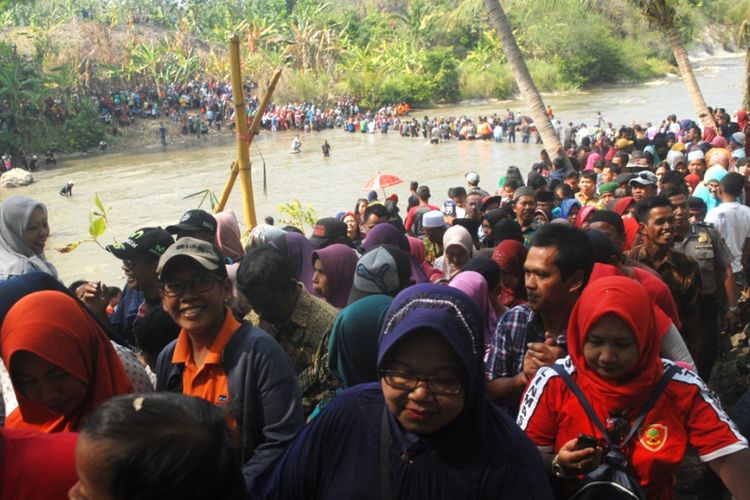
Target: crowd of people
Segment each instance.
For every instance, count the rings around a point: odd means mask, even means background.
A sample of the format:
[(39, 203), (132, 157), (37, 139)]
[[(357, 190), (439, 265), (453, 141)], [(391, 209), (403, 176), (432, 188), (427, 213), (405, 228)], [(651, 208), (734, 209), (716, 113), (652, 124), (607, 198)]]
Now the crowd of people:
[(92, 277), (64, 285), (44, 252), (50, 230), (46, 204), (20, 195), (0, 201), (0, 382), (4, 422), (0, 432), (0, 497), (7, 498), (560, 498), (578, 494), (605, 499), (624, 489), (634, 498), (673, 498), (675, 474), (687, 453), (694, 453), (735, 498), (747, 498), (750, 487), (750, 392), (727, 410), (708, 386), (724, 337), (744, 327), (740, 306), (748, 292), (750, 265), (750, 126), (747, 113), (716, 110), (717, 131), (670, 117), (661, 126), (601, 127), (565, 133), (565, 149), (541, 156), (526, 178), (512, 165), (492, 190), (472, 170), (437, 203), (427, 183), (412, 182), (406, 204), (394, 194), (382, 201), (374, 191), (348, 209), (318, 220), (309, 236), (297, 227), (262, 224), (251, 230), (244, 244), (235, 214), (189, 210), (178, 220), (136, 229), (120, 243), (105, 247), (127, 278), (121, 291)]

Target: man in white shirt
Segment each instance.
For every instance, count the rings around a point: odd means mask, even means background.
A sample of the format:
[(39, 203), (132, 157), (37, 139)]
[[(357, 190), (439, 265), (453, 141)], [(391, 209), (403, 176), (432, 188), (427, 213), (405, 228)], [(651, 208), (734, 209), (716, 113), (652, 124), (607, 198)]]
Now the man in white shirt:
[(741, 290), (745, 288), (746, 282), (744, 272), (750, 248), (750, 208), (737, 202), (737, 198), (741, 195), (744, 185), (744, 178), (738, 173), (729, 173), (721, 180), (719, 190), (719, 198), (721, 202), (718, 206), (708, 211), (705, 221), (713, 224), (718, 232), (724, 239), (732, 254), (732, 270)]

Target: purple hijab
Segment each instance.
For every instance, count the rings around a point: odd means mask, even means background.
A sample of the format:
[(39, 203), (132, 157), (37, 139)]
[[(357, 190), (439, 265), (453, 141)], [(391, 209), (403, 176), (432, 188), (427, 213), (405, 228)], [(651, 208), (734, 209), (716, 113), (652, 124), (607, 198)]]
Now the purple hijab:
[(343, 244), (334, 244), (313, 252), (311, 260), (313, 264), (318, 259), (320, 259), (323, 270), (328, 280), (329, 296), (324, 298), (328, 303), (339, 309), (346, 307), (348, 299), (353, 283), (355, 270), (358, 259), (356, 252), (348, 246)]
[(299, 233), (293, 232), (288, 232), (272, 240), (271, 244), (288, 257), (294, 267), (297, 278), (304, 285), (308, 292), (315, 294), (314, 290), (312, 286), (312, 279), (313, 269), (311, 257), (316, 248), (312, 242)]
[(370, 230), (362, 244), (362, 248), (367, 251), (380, 245), (387, 244), (392, 244), (405, 252), (411, 258), (411, 278), (416, 284), (423, 283), (430, 283), (430, 279), (411, 254), (410, 244), (406, 235), (390, 223), (382, 223), (376, 225)]

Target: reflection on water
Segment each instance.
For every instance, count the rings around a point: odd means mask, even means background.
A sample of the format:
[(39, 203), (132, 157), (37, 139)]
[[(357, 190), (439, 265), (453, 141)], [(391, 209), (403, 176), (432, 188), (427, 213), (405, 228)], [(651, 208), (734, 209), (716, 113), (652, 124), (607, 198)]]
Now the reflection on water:
[[(137, 154), (121, 153), (66, 160), (60, 168), (35, 174), (36, 183), (24, 188), (0, 190), (0, 199), (15, 194), (23, 194), (43, 201), (49, 208), (52, 234), (48, 243), (48, 258), (57, 266), (65, 283), (80, 278), (101, 279), (110, 284), (121, 284), (121, 274), (117, 260), (93, 243), (85, 243), (71, 254), (59, 254), (51, 248), (87, 238), (88, 219), (96, 192), (110, 210), (111, 231), (104, 235), (103, 244), (123, 239), (137, 227), (175, 224), (183, 212), (197, 206), (201, 197), (182, 199), (188, 195), (207, 188), (219, 195), (225, 183), (236, 151), (233, 141), (226, 137), (195, 147), (162, 149), (155, 134), (153, 147)], [(289, 154), (292, 133), (264, 134), (256, 138), (251, 152), (254, 189), (258, 221), (271, 214), (278, 220), (277, 204), (297, 198), (305, 204), (312, 204), (320, 217), (353, 208), (367, 180), (379, 172), (400, 175), (407, 183), (387, 190), (387, 194), (397, 193), (404, 207), (408, 194), (408, 181), (415, 180), (429, 185), (436, 203), (447, 197), (447, 188), (463, 184), (463, 174), (470, 170), (479, 171), (484, 189), (492, 190), (509, 165), (518, 165), (524, 174), (538, 158), (540, 146), (476, 141), (454, 141), (432, 146), (423, 138), (403, 138), (392, 132), (387, 135), (349, 134), (337, 129), (318, 133), (302, 134), (303, 150), (301, 154)], [(636, 120), (657, 122), (673, 112), (681, 117), (694, 115), (684, 86), (678, 78), (668, 77), (659, 85), (643, 85), (593, 90), (579, 95), (545, 97), (563, 123), (582, 121), (592, 123), (597, 111), (602, 111), (604, 118), (618, 126)], [(711, 67), (699, 70), (698, 75), (706, 100), (712, 105), (734, 110), (741, 100), (742, 59), (711, 60)], [(505, 108), (525, 109), (519, 101), (506, 103), (453, 106), (415, 112), (415, 116), (475, 116), (504, 112)], [(243, 219), (239, 186), (235, 187), (227, 206)], [(75, 181), (74, 196), (66, 199), (56, 194), (68, 179)], [(267, 197), (262, 194), (262, 167), (258, 147), (265, 158), (268, 190)], [(324, 139), (332, 146), (331, 158), (323, 158), (320, 147)], [(704, 78), (722, 71), (720, 78)]]

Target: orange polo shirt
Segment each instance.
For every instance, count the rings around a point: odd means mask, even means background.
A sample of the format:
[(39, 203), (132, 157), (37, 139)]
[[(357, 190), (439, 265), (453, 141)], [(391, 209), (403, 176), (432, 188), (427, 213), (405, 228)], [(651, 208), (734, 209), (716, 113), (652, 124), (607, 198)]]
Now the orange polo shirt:
[(227, 375), (221, 362), (224, 349), (234, 334), (242, 324), (236, 320), (230, 310), (226, 309), (224, 321), (217, 336), (211, 346), (202, 366), (197, 367), (193, 358), (191, 342), (187, 333), (182, 329), (178, 337), (172, 359), (173, 364), (183, 363), (185, 368), (182, 375), (183, 394), (201, 398), (223, 407), (227, 406), (229, 402)]

